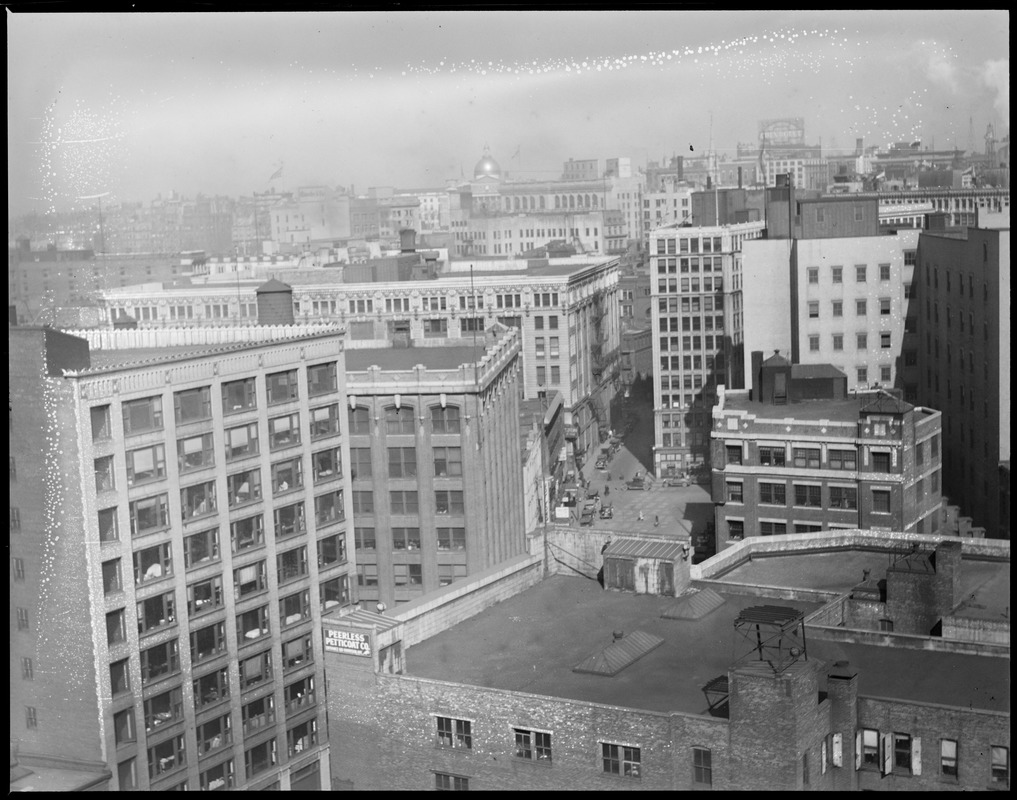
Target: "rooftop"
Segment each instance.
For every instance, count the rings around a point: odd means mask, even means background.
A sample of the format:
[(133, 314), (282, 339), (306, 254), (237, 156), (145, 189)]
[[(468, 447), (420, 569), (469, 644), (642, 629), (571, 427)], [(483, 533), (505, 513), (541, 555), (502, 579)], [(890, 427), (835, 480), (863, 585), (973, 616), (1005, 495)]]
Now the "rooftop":
[[(807, 615), (818, 607), (816, 603), (720, 593), (725, 603), (697, 619), (668, 619), (661, 616), (678, 602), (673, 598), (606, 591), (595, 581), (576, 577), (554, 576), (407, 650), (407, 674), (419, 677), (660, 712), (706, 714), (709, 704), (702, 689), (748, 652), (750, 647), (733, 626), (743, 609), (771, 605), (789, 606)], [(808, 640), (808, 656), (829, 665), (845, 659), (860, 670), (859, 694), (1004, 711), (1009, 709), (1009, 661), (1005, 659)], [(664, 640), (612, 677), (573, 671), (612, 644), (614, 631)], [(825, 556), (831, 563), (841, 564), (840, 553)], [(849, 577), (857, 582), (860, 572)]]
[(464, 364), (473, 364), (479, 362), (486, 353), (484, 336), (478, 336), (477, 345), (454, 345), (434, 347), (362, 348), (346, 350), (346, 372), (364, 372), (371, 366), (378, 366), (383, 370), (401, 371), (410, 370), (417, 365), (422, 365), (428, 369), (454, 369)]
[(779, 405), (749, 399), (748, 392), (724, 393), (723, 411), (745, 411), (760, 418), (782, 420), (788, 418), (813, 421), (824, 420), (855, 423), (859, 420), (861, 407), (870, 399), (868, 395), (838, 399), (806, 400)]

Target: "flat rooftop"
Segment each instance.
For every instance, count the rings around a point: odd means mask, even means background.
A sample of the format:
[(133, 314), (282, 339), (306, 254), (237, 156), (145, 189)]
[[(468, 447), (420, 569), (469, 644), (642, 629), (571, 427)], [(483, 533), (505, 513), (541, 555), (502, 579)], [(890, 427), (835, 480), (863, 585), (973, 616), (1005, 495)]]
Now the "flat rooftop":
[(89, 355), (91, 367), (86, 372), (99, 372), (127, 367), (171, 362), (191, 358), (198, 358), (245, 349), (272, 342), (238, 342), (221, 344), (112, 349), (90, 349)]
[[(667, 620), (660, 615), (676, 603), (676, 599), (603, 590), (596, 581), (578, 577), (554, 576), (407, 650), (405, 671), (412, 676), (660, 712), (708, 713), (708, 703), (702, 688), (751, 650), (751, 644), (734, 629), (734, 620), (744, 608), (766, 605), (791, 606), (807, 615), (819, 606), (815, 603), (720, 593), (725, 603), (698, 620)], [(860, 670), (860, 694), (1003, 711), (1009, 711), (1009, 659), (1004, 659), (807, 640), (808, 655), (829, 665), (844, 659)], [(663, 643), (612, 677), (572, 672), (573, 668), (611, 643), (613, 630), (632, 633), (638, 630), (663, 638)], [(835, 562), (840, 554), (826, 555)]]
[(870, 395), (840, 399), (807, 400), (779, 405), (749, 399), (747, 394), (724, 394), (724, 411), (745, 411), (763, 419), (775, 419), (782, 420), (786, 418), (815, 421), (824, 420), (843, 422), (858, 422), (861, 408), (873, 399)]
[(487, 350), (484, 337), (479, 335), (477, 345), (455, 345), (431, 347), (414, 347), (346, 349), (346, 372), (364, 372), (371, 366), (378, 366), (385, 370), (410, 370), (418, 364), (430, 369), (455, 369), (464, 364), (473, 364), (479, 362), (484, 356)]
[[(804, 588), (834, 592), (846, 592), (863, 581), (863, 570), (871, 570), (870, 579), (883, 580), (891, 563), (890, 553), (864, 550), (839, 550), (835, 552), (785, 553), (770, 557), (754, 554), (753, 558), (714, 578), (720, 582), (790, 588)], [(1010, 603), (1010, 562), (963, 558), (961, 562), (961, 586), (955, 613), (961, 616), (1002, 620), (1008, 618)]]

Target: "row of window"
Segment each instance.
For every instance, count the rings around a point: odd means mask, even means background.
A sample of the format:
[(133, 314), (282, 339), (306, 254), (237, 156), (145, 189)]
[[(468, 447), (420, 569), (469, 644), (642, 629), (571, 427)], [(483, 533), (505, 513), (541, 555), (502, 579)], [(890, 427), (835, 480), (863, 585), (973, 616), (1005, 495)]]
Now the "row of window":
[[(389, 490), (389, 509), (391, 514), (406, 515), (417, 515), (420, 511), (419, 493), (415, 490)], [(465, 513), (464, 494), (462, 490), (435, 490), (434, 495), (434, 503), (435, 513), (461, 515)], [(358, 515), (375, 513), (374, 490), (354, 490), (352, 499), (353, 503), (353, 514)]]
[[(858, 489), (854, 487), (843, 487), (829, 486), (828, 491), (828, 502), (825, 508), (857, 510), (858, 506)], [(823, 508), (823, 487), (819, 485), (809, 485), (793, 484), (793, 505), (797, 507), (810, 507)], [(759, 504), (787, 506), (787, 486), (783, 483), (762, 483), (758, 485)], [(726, 485), (727, 503), (745, 503), (743, 482), (739, 481), (728, 481)], [(872, 489), (873, 510), (890, 513), (890, 492), (886, 490)]]
[[(879, 280), (883, 282), (891, 280), (891, 264), (887, 263), (883, 263), (878, 265), (879, 275)], [(837, 284), (843, 283), (843, 266), (831, 266), (830, 271), (832, 283)], [(867, 281), (867, 265), (855, 265), (855, 281), (859, 283), (863, 283)], [(818, 284), (820, 271), (819, 267), (807, 267), (807, 279), (809, 284)]]
[[(176, 623), (176, 592), (168, 592), (137, 602), (138, 634), (143, 635), (168, 628)], [(192, 660), (196, 662), (224, 654), (226, 646), (225, 623), (219, 622), (190, 633)], [(146, 683), (178, 669), (176, 639), (142, 652), (142, 672)], [(235, 614), (237, 637), (242, 645), (269, 635), (270, 614), (268, 604)], [(311, 619), (310, 589), (305, 589), (278, 600), (279, 617), (284, 628)], [(341, 575), (318, 584), (322, 613), (351, 602), (349, 576)], [(241, 599), (264, 590), (264, 561), (258, 564), (236, 570), (235, 594)], [(111, 646), (127, 642), (126, 608), (118, 608), (106, 614), (107, 643)], [(214, 601), (221, 603), (222, 587), (219, 583), (217, 596), (214, 584), (188, 600), (200, 615), (207, 609), (197, 604), (200, 599), (205, 606)], [(287, 581), (293, 577), (292, 570), (300, 568), (299, 564), (285, 563)]]
[[(407, 405), (390, 406), (385, 409), (385, 433), (390, 434), (415, 434), (418, 422), (413, 408)], [(433, 406), (429, 408), (432, 434), (459, 434), (461, 430), (460, 408), (453, 406)], [(372, 423), (380, 421), (372, 418), (370, 409), (359, 405), (349, 411), (349, 433), (357, 435), (369, 435), (374, 433)], [(418, 423), (422, 425), (425, 418), (421, 416)]]
[[(136, 537), (167, 529), (170, 525), (169, 500), (168, 492), (132, 501), (128, 503), (131, 535)], [(218, 513), (216, 482), (210, 481), (181, 489), (181, 517), (186, 521)], [(314, 512), (316, 524), (321, 527), (342, 521), (346, 518), (343, 491), (338, 489), (314, 497)], [(304, 502), (300, 502), (277, 508), (273, 512), (277, 539), (305, 531)], [(260, 498), (260, 485), (253, 482), (258, 472), (240, 473), (247, 476), (242, 482), (231, 485), (230, 497), (232, 508)], [(97, 512), (100, 541), (115, 541), (119, 539), (118, 508), (110, 507)], [(231, 525), (239, 525), (245, 521), (238, 520)]]
[[(770, 446), (760, 445), (757, 449), (758, 464), (766, 466), (818, 469), (823, 468), (821, 448), (791, 447), (789, 457), (788, 448), (781, 446)], [(856, 448), (828, 448), (825, 467), (829, 469), (844, 470), (856, 470), (858, 461)], [(890, 452), (872, 451), (870, 455), (872, 472), (888, 473), (895, 461)], [(734, 465), (751, 464), (751, 460), (745, 459), (742, 445), (725, 445), (726, 463)], [(937, 458), (939, 449), (938, 435), (931, 440), (931, 458)], [(882, 434), (874, 429), (874, 435), (885, 435), (885, 425)]]
[[(393, 584), (397, 587), (421, 587), (423, 582), (423, 569), (421, 564), (417, 563), (393, 564), (392, 570)], [(437, 568), (439, 586), (446, 586), (467, 576), (467, 565), (458, 563), (438, 563)], [(379, 580), (379, 566), (374, 563), (357, 563), (357, 576), (358, 586), (366, 588), (377, 587)]]
[(706, 253), (722, 251), (722, 237), (714, 237), (704, 236), (700, 237), (688, 237), (660, 239), (656, 240), (656, 255), (682, 253)]
[[(892, 349), (893, 345), (893, 337), (892, 332), (884, 331), (880, 333), (880, 349)], [(831, 335), (832, 347), (834, 351), (844, 351), (844, 333), (835, 333)], [(855, 334), (856, 344), (856, 349), (860, 351), (864, 351), (868, 349), (868, 334), (859, 332)], [(821, 342), (820, 334), (809, 334), (808, 339), (810, 352), (817, 352), (820, 350)]]
[[(923, 758), (920, 738), (899, 732), (881, 732), (875, 729), (863, 728), (856, 732), (855, 768), (878, 771), (882, 775), (896, 774), (903, 775), (921, 775)], [(961, 774), (961, 748), (958, 740), (941, 737), (939, 741), (938, 774), (946, 780), (959, 781)], [(1009, 788), (1009, 748), (1005, 746), (990, 745), (987, 779), (992, 787)], [(984, 758), (984, 750), (977, 748), (978, 755)]]
[[(891, 298), (879, 298), (879, 312), (881, 316), (891, 315), (892, 311), (892, 302)], [(809, 301), (807, 305), (809, 319), (816, 319), (820, 318), (820, 301)], [(855, 316), (866, 316), (868, 305), (866, 298), (860, 298), (855, 300)], [(832, 316), (836, 318), (844, 316), (844, 304), (843, 300), (834, 300), (831, 302), (832, 310)]]
[(723, 268), (723, 260), (721, 256), (715, 257), (684, 257), (679, 259), (673, 258), (656, 258), (657, 275), (677, 274), (679, 270), (683, 274), (715, 271), (720, 273)]

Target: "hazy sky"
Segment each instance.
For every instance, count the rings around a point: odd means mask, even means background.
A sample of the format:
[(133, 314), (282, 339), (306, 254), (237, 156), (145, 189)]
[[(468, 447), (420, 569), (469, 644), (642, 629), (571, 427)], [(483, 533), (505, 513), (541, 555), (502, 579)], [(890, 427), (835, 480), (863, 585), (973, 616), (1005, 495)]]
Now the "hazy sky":
[(8, 194), (11, 213), (95, 204), (89, 197), (108, 192), (109, 200), (151, 200), (159, 193), (234, 195), (306, 185), (441, 187), (448, 178), (470, 177), (486, 143), (504, 171), (521, 178), (557, 178), (564, 160), (629, 156), (637, 166), (676, 153), (717, 151), (733, 151), (738, 142), (755, 142), (761, 118), (804, 117), (808, 142), (848, 150), (860, 136), (868, 145), (918, 139), (936, 147), (982, 148), (987, 124), (993, 123), (999, 139), (1009, 131), (1009, 14), (1001, 11), (700, 12), (696, 11), (513, 11), (268, 13), (8, 14)]

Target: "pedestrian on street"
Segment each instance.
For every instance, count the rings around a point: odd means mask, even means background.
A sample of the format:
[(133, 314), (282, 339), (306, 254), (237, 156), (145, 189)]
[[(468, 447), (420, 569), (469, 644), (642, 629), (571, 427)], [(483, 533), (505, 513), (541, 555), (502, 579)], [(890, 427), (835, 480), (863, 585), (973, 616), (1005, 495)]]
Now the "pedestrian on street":
[(655, 527), (659, 527), (659, 515), (655, 515), (655, 519), (654, 523)]

